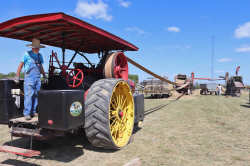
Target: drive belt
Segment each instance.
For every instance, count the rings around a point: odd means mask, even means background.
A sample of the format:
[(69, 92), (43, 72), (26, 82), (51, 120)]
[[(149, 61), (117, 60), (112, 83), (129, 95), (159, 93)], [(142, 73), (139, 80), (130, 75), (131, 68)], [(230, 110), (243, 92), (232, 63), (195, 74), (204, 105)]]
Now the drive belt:
[(137, 63), (131, 59), (127, 57), (128, 62), (137, 67), (143, 71), (151, 75), (156, 78), (157, 78), (162, 81), (166, 82), (173, 85), (178, 85), (176, 83), (169, 80), (156, 74), (144, 67)]

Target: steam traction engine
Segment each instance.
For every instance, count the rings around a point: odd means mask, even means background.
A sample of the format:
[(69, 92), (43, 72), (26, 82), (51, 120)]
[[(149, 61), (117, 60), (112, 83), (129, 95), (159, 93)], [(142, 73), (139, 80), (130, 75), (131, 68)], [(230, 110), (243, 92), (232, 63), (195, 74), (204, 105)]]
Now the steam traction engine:
[[(62, 56), (60, 61), (57, 53), (52, 51), (49, 62), (48, 83), (43, 83), (42, 88), (38, 95), (38, 118), (34, 117), (31, 121), (27, 121), (22, 117), (23, 101), (23, 92), (22, 94), (23, 81), (18, 86), (11, 80), (0, 80), (0, 85), (4, 90), (0, 92), (2, 98), (0, 101), (0, 123), (4, 124), (8, 124), (11, 129), (11, 136), (26, 137), (43, 140), (61, 134), (79, 131), (79, 129), (84, 129), (87, 138), (93, 146), (111, 149), (118, 149), (123, 147), (128, 144), (134, 128), (144, 119), (144, 95), (133, 95), (128, 79), (128, 63), (123, 51), (136, 51), (138, 48), (122, 39), (101, 29), (75, 18), (62, 13), (46, 14), (21, 17), (0, 24), (0, 36), (28, 41), (31, 41), (33, 37), (39, 38), (43, 44), (62, 48)], [(2, 146), (0, 150), (26, 156), (35, 156), (37, 153), (24, 152), (19, 150), (12, 150), (7, 146)], [(92, 64), (86, 56), (87, 53), (92, 54), (96, 53), (100, 60), (98, 64)], [(72, 56), (66, 56), (65, 49), (76, 51)], [(75, 62), (76, 57), (84, 59), (79, 62)], [(69, 59), (68, 63), (65, 59)]]

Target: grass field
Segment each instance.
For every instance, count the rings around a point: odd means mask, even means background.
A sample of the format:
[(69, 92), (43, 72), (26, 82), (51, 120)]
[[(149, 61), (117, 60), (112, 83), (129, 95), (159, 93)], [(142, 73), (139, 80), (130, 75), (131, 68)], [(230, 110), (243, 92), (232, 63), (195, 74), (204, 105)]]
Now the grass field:
[[(213, 96), (199, 96), (201, 95), (185, 96), (177, 101), (166, 99), (145, 99), (145, 110), (147, 111), (154, 107), (164, 104), (168, 104), (162, 109), (152, 112), (147, 112), (144, 123), (144, 127), (133, 135), (132, 142), (124, 148), (118, 151), (110, 151), (93, 148), (83, 137), (69, 136), (41, 143), (37, 142), (34, 143), (34, 148), (42, 152), (41, 157), (30, 159), (4, 153), (0, 153), (0, 163), (5, 164), (22, 166), (37, 165), (51, 165), (56, 166), (62, 165), (113, 166), (121, 166), (131, 160), (139, 157), (143, 166), (215, 166), (219, 165), (250, 166), (250, 107), (248, 103), (248, 94), (244, 93), (240, 98), (235, 97)], [(7, 126), (0, 125), (0, 144), (8, 143), (10, 139)], [(15, 140), (14, 144), (21, 147), (28, 146), (28, 140), (19, 138)]]

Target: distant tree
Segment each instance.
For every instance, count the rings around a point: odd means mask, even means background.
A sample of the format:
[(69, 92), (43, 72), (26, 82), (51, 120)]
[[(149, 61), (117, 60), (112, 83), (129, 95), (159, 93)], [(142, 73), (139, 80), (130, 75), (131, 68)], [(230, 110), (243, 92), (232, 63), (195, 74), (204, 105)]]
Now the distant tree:
[(24, 78), (24, 73), (22, 71), (20, 74), (20, 78)]
[(135, 74), (129, 74), (128, 78), (136, 83), (138, 83), (139, 79), (139, 76)]
[(17, 75), (16, 74), (15, 72), (12, 72), (8, 73), (7, 77), (9, 77), (13, 78)]
[(0, 79), (3, 79), (4, 78), (4, 74), (0, 73)]
[[(16, 75), (16, 73), (15, 72), (11, 72), (7, 74), (0, 73), (0, 79), (10, 78), (14, 78)], [(24, 73), (20, 73), (20, 78), (24, 78)]]

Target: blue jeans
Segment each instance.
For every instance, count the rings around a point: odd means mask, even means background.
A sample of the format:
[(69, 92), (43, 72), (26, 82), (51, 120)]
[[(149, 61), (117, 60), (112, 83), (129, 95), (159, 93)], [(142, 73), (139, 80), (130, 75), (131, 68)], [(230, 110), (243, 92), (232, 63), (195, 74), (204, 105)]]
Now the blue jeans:
[(38, 91), (40, 90), (41, 84), (40, 78), (34, 78), (26, 77), (24, 83), (24, 110), (23, 112), (24, 116), (30, 115), (34, 115), (36, 113), (36, 109), (38, 104)]

